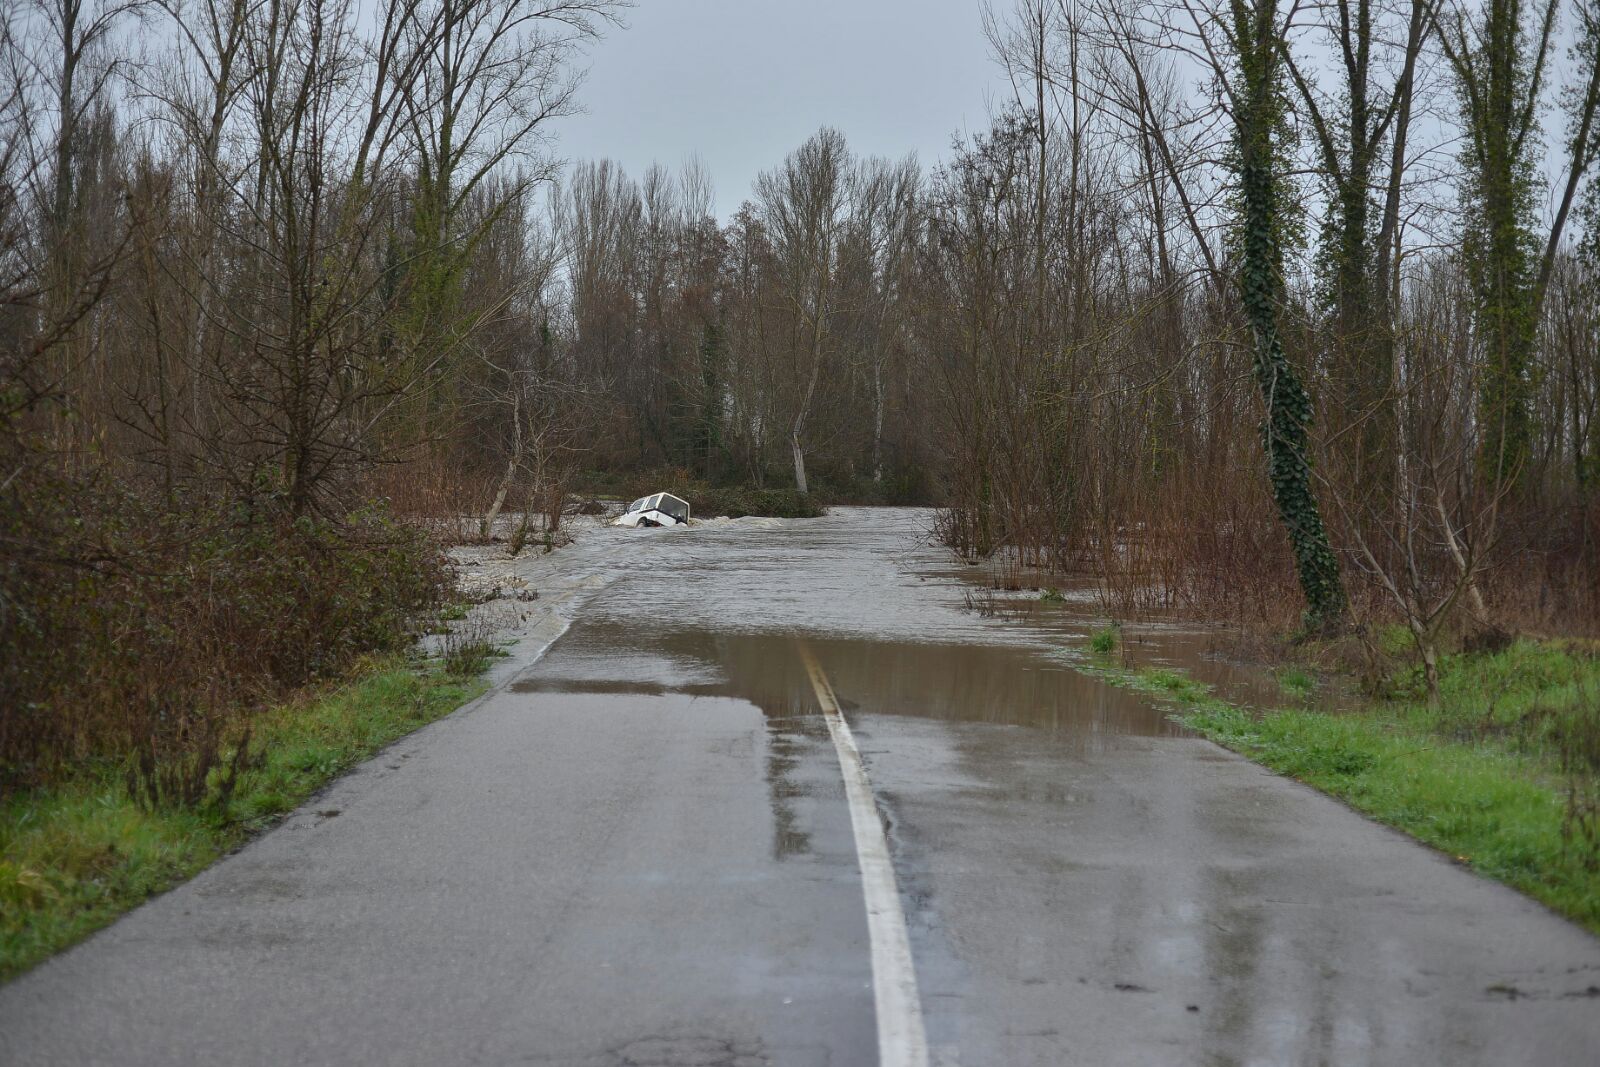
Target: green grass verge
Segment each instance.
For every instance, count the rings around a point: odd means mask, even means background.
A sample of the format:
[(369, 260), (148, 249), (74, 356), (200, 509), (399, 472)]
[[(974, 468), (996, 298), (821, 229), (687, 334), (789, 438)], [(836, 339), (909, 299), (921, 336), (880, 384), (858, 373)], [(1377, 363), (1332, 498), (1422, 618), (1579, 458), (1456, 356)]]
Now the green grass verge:
[(88, 935), (151, 896), (187, 879), (290, 811), (334, 777), (399, 738), (452, 711), (488, 688), (483, 682), (449, 674), (438, 663), (390, 659), (375, 663), (344, 686), (272, 709), (256, 720), (255, 737), (265, 755), (264, 764), (241, 779), (227, 813), (211, 810), (146, 810), (131, 801), (119, 767), (89, 768), (64, 784), (17, 795), (0, 806), (0, 980), (7, 979)]
[(1578, 645), (1523, 641), (1497, 653), (1452, 655), (1444, 661), (1439, 709), (1412, 698), (1384, 702), (1358, 712), (1332, 713), (1295, 709), (1256, 713), (1226, 703), (1201, 684), (1177, 672), (1160, 669), (1124, 669), (1102, 661), (1083, 668), (1117, 685), (1148, 692), (1183, 708), (1178, 719), (1202, 735), (1261, 764), (1343, 800), (1356, 809), (1446, 853), (1475, 871), (1516, 888), (1600, 934), (1600, 865), (1594, 849), (1563, 835), (1569, 784), (1596, 796), (1597, 774), (1583, 750), (1600, 736), (1600, 658)]

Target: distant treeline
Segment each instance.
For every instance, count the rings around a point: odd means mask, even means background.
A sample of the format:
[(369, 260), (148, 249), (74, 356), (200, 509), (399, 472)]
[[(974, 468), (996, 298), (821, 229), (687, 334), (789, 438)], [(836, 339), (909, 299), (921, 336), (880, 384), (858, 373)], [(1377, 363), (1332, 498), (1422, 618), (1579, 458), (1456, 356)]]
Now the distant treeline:
[[(443, 587), (427, 546), (384, 515), (446, 517), (483, 536), (507, 510), (555, 527), (579, 484), (660, 471), (674, 484), (797, 490), (853, 500), (942, 503), (939, 532), (963, 556), (1095, 571), (1119, 613), (1158, 605), (1330, 629), (1398, 617), (1427, 649), (1454, 629), (1593, 628), (1600, 615), (1600, 309), (1600, 16), (1595, 1), (1340, 0), (1307, 9), (1270, 0), (1171, 6), (1029, 0), (987, 18), (989, 42), (1014, 94), (936, 168), (858, 155), (826, 127), (762, 174), (732, 220), (714, 219), (709, 176), (697, 167), (629, 176), (605, 161), (558, 168), (551, 137), (578, 101), (574, 64), (621, 12), (610, 0), (385, 0), (363, 14), (352, 0), (29, 0), (0, 14), (0, 741), (8, 782), (84, 754), (191, 752), (227, 733), (230, 711), (403, 641)], [(293, 560), (268, 590), (229, 578), (268, 558)]]

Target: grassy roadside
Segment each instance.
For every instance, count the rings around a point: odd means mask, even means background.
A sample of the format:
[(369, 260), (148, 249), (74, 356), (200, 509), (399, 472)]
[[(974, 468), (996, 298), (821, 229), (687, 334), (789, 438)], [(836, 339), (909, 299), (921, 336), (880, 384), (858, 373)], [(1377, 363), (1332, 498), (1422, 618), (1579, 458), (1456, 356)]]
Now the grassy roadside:
[(133, 803), (119, 767), (90, 768), (62, 785), (15, 796), (0, 806), (0, 980), (5, 980), (79, 940), (151, 896), (187, 879), (290, 811), (333, 778), (395, 740), (444, 715), (484, 691), (487, 685), (471, 678), (488, 660), (449, 672), (441, 662), (394, 657), (369, 662), (346, 684), (270, 710), (255, 721), (255, 737), (265, 760), (241, 780), (226, 811), (175, 808), (152, 811)]
[(1520, 641), (1503, 651), (1452, 655), (1443, 664), (1440, 708), (1409, 697), (1378, 702), (1358, 712), (1328, 713), (1291, 707), (1260, 714), (1225, 703), (1200, 683), (1171, 670), (1121, 667), (1098, 655), (1085, 668), (1111, 683), (1148, 692), (1183, 709), (1179, 719), (1201, 734), (1265, 766), (1343, 800), (1357, 810), (1442, 851), (1474, 870), (1518, 889), (1600, 934), (1600, 843), (1594, 838), (1600, 789), (1600, 654), (1573, 643)]

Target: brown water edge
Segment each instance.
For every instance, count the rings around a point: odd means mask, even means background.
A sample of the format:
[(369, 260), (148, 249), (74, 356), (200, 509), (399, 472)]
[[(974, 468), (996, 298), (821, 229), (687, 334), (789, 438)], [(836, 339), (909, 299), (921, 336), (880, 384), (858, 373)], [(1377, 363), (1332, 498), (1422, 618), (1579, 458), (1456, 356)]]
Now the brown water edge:
[(588, 619), (577, 622), (547, 654), (509, 686), (532, 716), (591, 708), (596, 715), (615, 711), (619, 702), (647, 701), (654, 714), (680, 721), (688, 732), (703, 732), (707, 716), (723, 720), (745, 709), (763, 740), (755, 748), (768, 794), (771, 861), (807, 863), (846, 853), (841, 824), (827, 815), (841, 785), (802, 649), (819, 661), (842, 707), (851, 716), (913, 717), (1039, 732), (1025, 747), (1093, 758), (1130, 736), (1177, 736), (1187, 731), (1136, 693), (1118, 689), (1058, 661), (1049, 651), (1003, 644), (928, 643), (821, 636), (815, 633), (732, 633), (698, 628), (662, 629), (652, 619)]
[(646, 626), (580, 621), (549, 655), (510, 687), (518, 693), (684, 695), (739, 698), (756, 706), (771, 719), (799, 718), (813, 713), (816, 699), (798, 650), (803, 640), (822, 665), (845, 711), (1040, 729), (1072, 750), (1093, 751), (1122, 736), (1173, 736), (1185, 731), (1144, 697), (1085, 674), (1045, 650), (1001, 644), (941, 644), (776, 634), (735, 634), (701, 630), (656, 630)]
[[(1315, 687), (1309, 694), (1286, 690), (1272, 666), (1238, 657), (1238, 635), (1224, 628), (1189, 619), (1176, 609), (1148, 608), (1131, 618), (1106, 612), (1099, 582), (1093, 575), (1050, 573), (1000, 562), (972, 565), (952, 563), (936, 572), (942, 578), (958, 580), (969, 588), (968, 602), (970, 610), (1034, 630), (1058, 633), (1068, 660), (1090, 665), (1101, 663), (1124, 669), (1162, 669), (1178, 671), (1211, 687), (1218, 697), (1233, 704), (1257, 710), (1295, 707), (1334, 713), (1359, 710), (1365, 701), (1349, 678), (1319, 672), (1314, 674)], [(1093, 634), (1115, 623), (1119, 629), (1117, 649), (1108, 656), (1097, 656), (1088, 649)]]
[[(1090, 636), (1109, 622), (1094, 578), (996, 570), (1003, 565), (963, 566), (931, 538), (932, 512), (922, 509), (838, 508), (821, 520), (747, 520), (674, 531), (595, 529), (577, 546), (515, 566), (530, 585), (550, 591), (549, 567), (604, 577), (602, 592), (585, 601), (580, 619), (528, 683), (549, 686), (560, 676), (590, 692), (736, 694), (770, 710), (813, 701), (790, 635), (807, 633), (826, 669), (849, 677), (836, 683), (843, 699), (890, 714), (1053, 727), (1061, 733), (1167, 733), (1170, 710), (1081, 671), (1098, 660), (1088, 649)], [(1124, 623), (1121, 646), (1108, 660), (1113, 666), (1174, 668), (1212, 686), (1230, 702), (1263, 708), (1299, 704), (1336, 709), (1354, 704), (1348, 689), (1323, 682), (1308, 701), (1282, 689), (1270, 668), (1226, 656), (1227, 633), (1154, 613)], [(1044, 588), (1059, 590), (1060, 596), (1040, 601)]]

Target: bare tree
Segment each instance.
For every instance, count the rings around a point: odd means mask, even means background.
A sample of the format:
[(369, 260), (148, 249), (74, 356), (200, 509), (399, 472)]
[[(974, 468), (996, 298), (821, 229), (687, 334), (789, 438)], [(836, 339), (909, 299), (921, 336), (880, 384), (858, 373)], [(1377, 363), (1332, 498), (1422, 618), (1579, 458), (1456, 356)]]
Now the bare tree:
[(1402, 348), (1400, 412), (1395, 490), (1377, 495), (1325, 478), (1324, 486), (1344, 520), (1344, 532), (1359, 568), (1377, 585), (1409, 630), (1423, 670), (1430, 706), (1439, 703), (1440, 645), (1465, 600), (1479, 628), (1490, 626), (1480, 584), (1495, 560), (1495, 549), (1503, 532), (1502, 515), (1512, 480), (1486, 483), (1476, 475), (1473, 435), (1482, 432), (1471, 416), (1476, 389), (1461, 327), (1460, 277), (1440, 271), (1420, 281), (1414, 293), (1415, 318), (1407, 326)]
[[(399, 342), (447, 383), (449, 364), (432, 361), (431, 352), (471, 331), (473, 323), (462, 318), (461, 278), (493, 213), (480, 216), (477, 228), (465, 225), (475, 192), (510, 161), (523, 188), (506, 191), (509, 197), (552, 179), (557, 168), (547, 132), (550, 122), (576, 112), (576, 91), (581, 79), (572, 61), (626, 10), (626, 0), (425, 0), (405, 12), (403, 46), (389, 76), (404, 115), (403, 131), (414, 166), (409, 225), (411, 242), (405, 257), (407, 327)], [(428, 414), (434, 403), (413, 407), (405, 431), (426, 440)], [(432, 400), (449, 405), (448, 396)]]
[(827, 359), (831, 354), (837, 255), (851, 205), (853, 160), (840, 132), (825, 127), (789, 156), (780, 167), (757, 178), (756, 189), (766, 228), (772, 238), (781, 275), (784, 297), (800, 328), (791, 338), (788, 388), (790, 392), (788, 432), (796, 490), (808, 492), (805, 458), (807, 428)]

